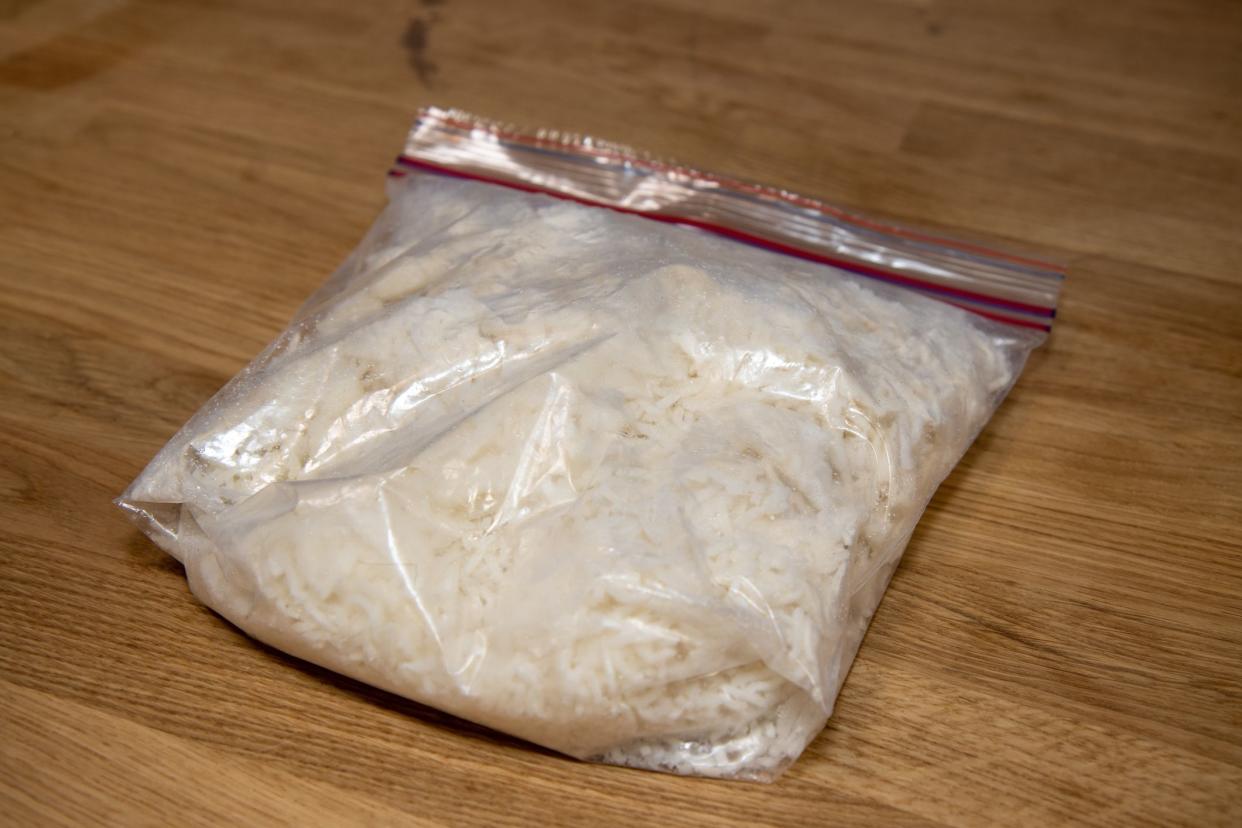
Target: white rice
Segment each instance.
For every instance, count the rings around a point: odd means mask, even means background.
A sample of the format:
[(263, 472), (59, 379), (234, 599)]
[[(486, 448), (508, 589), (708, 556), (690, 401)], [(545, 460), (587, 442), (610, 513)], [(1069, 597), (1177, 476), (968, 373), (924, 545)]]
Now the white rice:
[(916, 295), (693, 231), (474, 183), (415, 176), (398, 185), (394, 201), (361, 248), (271, 347), (198, 413), (121, 498), (163, 546), (184, 562), (196, 595), (249, 633), (286, 651), (394, 692), (577, 757), (684, 773), (769, 779), (793, 760), (822, 727), (890, 573), (929, 497), (977, 433), (1016, 375), (1020, 353), (998, 327)]

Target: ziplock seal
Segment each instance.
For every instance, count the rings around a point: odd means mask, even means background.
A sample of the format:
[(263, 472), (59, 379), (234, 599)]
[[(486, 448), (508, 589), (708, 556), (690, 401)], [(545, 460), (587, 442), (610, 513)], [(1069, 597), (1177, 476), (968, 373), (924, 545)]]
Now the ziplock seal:
[(993, 320), (1025, 328), (1050, 331), (1065, 270), (1052, 263), (1014, 255), (872, 219), (785, 190), (737, 180), (661, 161), (631, 148), (589, 137), (550, 131), (526, 133), (455, 110), (423, 108), (389, 176), (399, 178), (416, 171), (430, 171), (541, 193), (660, 221), (691, 226), (789, 255), (833, 266), (927, 295)]

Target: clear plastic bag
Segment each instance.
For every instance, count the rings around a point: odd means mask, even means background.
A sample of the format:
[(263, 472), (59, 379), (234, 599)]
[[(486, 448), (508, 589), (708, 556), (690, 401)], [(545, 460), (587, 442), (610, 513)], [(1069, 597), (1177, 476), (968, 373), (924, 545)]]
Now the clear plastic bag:
[[(390, 204), (359, 248), (274, 342), (185, 425), (118, 501), (163, 548), (183, 562), (194, 594), (239, 627), (275, 647), (385, 689), (580, 758), (689, 774), (771, 780), (821, 730), (884, 588), (926, 503), (1003, 398), (1050, 321), (1060, 276), (1046, 267), (867, 222), (787, 194), (668, 167), (612, 145), (559, 135), (522, 136), (453, 112), (425, 111), (390, 182)], [(715, 231), (669, 226), (624, 211)], [(802, 259), (832, 260), (855, 273)], [(720, 233), (782, 250), (761, 250)]]

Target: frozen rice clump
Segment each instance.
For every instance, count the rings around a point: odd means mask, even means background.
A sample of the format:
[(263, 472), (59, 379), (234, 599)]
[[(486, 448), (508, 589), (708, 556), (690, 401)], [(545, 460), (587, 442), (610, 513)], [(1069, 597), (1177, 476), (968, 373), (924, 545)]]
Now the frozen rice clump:
[(248, 633), (285, 651), (390, 691), (576, 757), (698, 775), (771, 779), (820, 732), (884, 587), (926, 503), (1007, 391), (1021, 365), (1004, 328), (916, 294), (692, 230), (473, 182), (412, 175), (393, 184), (392, 201), (363, 244), (275, 342), (189, 421), (120, 498), (157, 542), (184, 563), (195, 595)]

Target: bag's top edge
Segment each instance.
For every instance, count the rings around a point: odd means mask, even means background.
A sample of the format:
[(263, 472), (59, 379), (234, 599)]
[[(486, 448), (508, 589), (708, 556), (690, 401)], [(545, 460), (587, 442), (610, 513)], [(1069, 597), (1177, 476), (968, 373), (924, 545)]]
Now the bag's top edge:
[(694, 226), (786, 254), (831, 265), (917, 291), (991, 319), (1030, 329), (1050, 330), (1064, 273), (1059, 265), (872, 219), (786, 190), (713, 174), (667, 161), (614, 142), (552, 130), (527, 132), (454, 109), (423, 108), (390, 175), (399, 179), (411, 170), (428, 170), (560, 197), (658, 220)]

